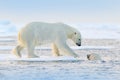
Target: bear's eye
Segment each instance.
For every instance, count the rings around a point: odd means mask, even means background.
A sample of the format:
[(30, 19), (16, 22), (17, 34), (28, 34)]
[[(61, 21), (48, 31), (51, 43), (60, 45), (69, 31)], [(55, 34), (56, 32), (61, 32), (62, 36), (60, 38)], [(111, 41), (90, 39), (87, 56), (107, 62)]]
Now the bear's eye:
[(74, 34), (76, 35), (78, 33), (75, 32)]

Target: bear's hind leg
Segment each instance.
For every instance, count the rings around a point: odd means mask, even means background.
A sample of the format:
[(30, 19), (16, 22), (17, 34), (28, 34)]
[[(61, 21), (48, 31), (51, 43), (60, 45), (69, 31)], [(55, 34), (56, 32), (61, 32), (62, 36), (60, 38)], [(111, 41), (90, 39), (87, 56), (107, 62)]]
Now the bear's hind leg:
[(60, 56), (59, 51), (56, 45), (56, 44), (53, 43), (52, 46), (52, 50), (53, 56)]
[(20, 45), (18, 45), (12, 50), (13, 51), (11, 52), (19, 58), (21, 57), (20, 51), (24, 48)]
[(37, 58), (38, 56), (34, 54), (34, 50), (35, 46), (29, 45), (28, 47), (27, 45), (28, 54), (28, 58)]

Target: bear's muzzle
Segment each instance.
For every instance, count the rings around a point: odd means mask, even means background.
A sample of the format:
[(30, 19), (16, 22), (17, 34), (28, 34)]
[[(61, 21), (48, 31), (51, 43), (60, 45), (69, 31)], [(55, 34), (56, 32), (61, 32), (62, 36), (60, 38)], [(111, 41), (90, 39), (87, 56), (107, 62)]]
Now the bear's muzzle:
[(81, 43), (76, 43), (77, 46), (81, 46)]

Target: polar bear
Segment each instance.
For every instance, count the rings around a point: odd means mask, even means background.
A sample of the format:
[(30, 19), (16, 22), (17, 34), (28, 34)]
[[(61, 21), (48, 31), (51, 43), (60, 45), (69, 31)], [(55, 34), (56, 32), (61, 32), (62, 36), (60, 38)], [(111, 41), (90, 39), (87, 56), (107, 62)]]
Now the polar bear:
[(81, 36), (80, 32), (76, 29), (66, 24), (62, 23), (53, 23), (37, 22), (33, 22), (28, 24), (20, 30), (18, 34), (18, 45), (13, 49), (13, 53), (18, 57), (21, 57), (21, 54), (20, 53), (23, 48), (27, 48), (28, 53), (27, 56), (28, 58), (32, 58), (39, 57), (34, 54), (34, 50), (35, 46), (44, 44), (45, 43), (52, 43), (52, 49), (53, 55), (59, 56), (60, 55), (60, 51), (63, 51), (64, 54), (75, 57), (78, 57), (78, 55), (70, 48), (69, 47), (66, 43), (67, 38), (68, 39), (71, 39), (77, 46), (81, 46)]

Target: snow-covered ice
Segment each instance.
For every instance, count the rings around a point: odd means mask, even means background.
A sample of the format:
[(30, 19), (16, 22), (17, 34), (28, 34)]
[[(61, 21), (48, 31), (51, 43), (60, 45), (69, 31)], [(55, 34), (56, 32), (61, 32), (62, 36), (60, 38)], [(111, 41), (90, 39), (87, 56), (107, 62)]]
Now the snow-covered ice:
[[(106, 50), (114, 48), (113, 46), (82, 46), (80, 47), (72, 46), (71, 49), (78, 50)], [(0, 50), (11, 50), (16, 47), (14, 46), (0, 46)], [(51, 50), (51, 47), (43, 47), (39, 46), (34, 49), (41, 50)]]
[(101, 61), (90, 61), (80, 60), (78, 61), (68, 61), (66, 62), (62, 61), (56, 62), (25, 62), (12, 62), (0, 63), (0, 80), (119, 80), (120, 78), (119, 76), (120, 72), (119, 73), (120, 68), (120, 66), (119, 68), (120, 62), (118, 61), (107, 61), (109, 62)]
[[(103, 40), (91, 42), (91, 39), (90, 41), (93, 46), (89, 45), (91, 46), (86, 45), (81, 47), (72, 47), (75, 52), (76, 50), (76, 53), (79, 53), (80, 58), (77, 59), (72, 57), (64, 56), (56, 57), (52, 57), (52, 55), (49, 55), (50, 51), (51, 51), (50, 47), (43, 47), (41, 46), (36, 48), (38, 49), (42, 49), (41, 51), (37, 50), (42, 54), (40, 54), (40, 58), (33, 58), (29, 59), (25, 56), (22, 58), (17, 58), (12, 54), (11, 53), (11, 49), (16, 46), (12, 46), (10, 42), (14, 43), (12, 42), (14, 41), (9, 40), (4, 42), (2, 41), (0, 41), (0, 43), (5, 43), (9, 45), (0, 45), (0, 80), (120, 80), (120, 76), (119, 78), (120, 72), (120, 62), (119, 45), (120, 41), (118, 40), (116, 40), (118, 42), (113, 42), (114, 40), (111, 41), (107, 40)], [(97, 53), (102, 56), (102, 60), (95, 61), (91, 61), (87, 60), (86, 55), (87, 54), (91, 53), (93, 52)], [(85, 41), (85, 43), (83, 41), (83, 45), (90, 42)], [(102, 45), (97, 46), (96, 44), (99, 42)], [(47, 52), (42, 52), (45, 51)], [(103, 46), (104, 45), (106, 46)]]
[[(10, 22), (9, 21), (5, 21), (1, 22), (0, 20), (0, 80), (120, 80), (120, 26), (112, 25), (79, 25), (83, 27), (82, 28), (78, 26), (77, 28), (81, 31), (82, 37), (82, 46), (80, 47), (70, 47), (80, 56), (78, 59), (71, 57), (66, 56), (54, 57), (51, 54), (51, 48), (48, 46), (41, 46), (37, 47), (35, 51), (40, 57), (41, 58), (35, 58), (27, 59), (25, 55), (21, 58), (17, 58), (12, 54), (11, 53), (11, 49), (15, 47), (17, 44), (16, 42), (17, 38), (15, 37), (18, 30), (18, 28)], [(94, 61), (88, 61), (86, 55), (92, 53), (96, 53), (100, 55), (102, 59), (103, 60)], [(27, 52), (22, 51), (25, 53)]]

